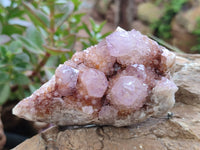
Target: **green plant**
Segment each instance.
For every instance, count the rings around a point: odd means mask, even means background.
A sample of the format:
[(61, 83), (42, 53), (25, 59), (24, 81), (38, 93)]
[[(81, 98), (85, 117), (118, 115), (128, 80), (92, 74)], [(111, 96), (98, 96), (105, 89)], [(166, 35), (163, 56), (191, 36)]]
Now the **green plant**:
[(103, 22), (99, 25), (95, 23), (93, 19), (90, 19), (91, 28), (93, 29), (89, 30), (88, 26), (83, 22), (82, 27), (86, 32), (88, 34), (88, 38), (85, 39), (87, 40), (83, 39), (81, 40), (84, 47), (84, 49), (90, 46), (90, 45), (94, 45), (96, 44), (110, 34), (112, 32), (108, 32), (102, 35), (101, 34), (102, 29), (106, 22), (106, 21)]
[[(100, 33), (105, 23), (105, 22), (99, 25), (92, 20), (91, 21), (92, 28), (90, 31), (85, 23), (82, 23), (82, 18), (85, 14), (78, 12), (81, 2), (80, 0), (36, 0), (29, 3), (25, 1), (16, 1), (12, 0), (10, 7), (19, 11), (18, 15), (13, 16), (9, 18), (5, 17), (4, 13), (9, 16), (10, 12), (6, 10), (8, 8), (1, 5), (0, 10), (2, 12), (0, 16), (0, 27), (3, 27), (2, 31), (6, 30), (5, 26), (9, 23), (11, 19), (19, 19), (24, 21), (29, 24), (25, 26), (18, 25), (19, 23), (15, 26), (23, 29), (16, 33), (16, 30), (12, 30), (13, 24), (11, 24), (11, 29), (9, 33), (4, 32), (0, 32), (0, 34), (9, 38), (9, 40), (1, 43), (0, 48), (0, 104), (2, 104), (8, 100), (19, 100), (29, 95), (45, 82), (53, 76), (55, 69), (58, 64), (62, 63), (71, 57), (75, 51), (74, 46), (76, 42), (81, 41), (84, 47), (96, 44), (98, 42), (108, 34), (102, 36)], [(88, 33), (89, 37), (79, 37), (77, 33), (81, 30), (84, 30)]]
[[(164, 39), (169, 39), (171, 36), (171, 22), (174, 16), (180, 11), (182, 7), (188, 0), (170, 0), (164, 3), (164, 14), (162, 18), (151, 25), (156, 36), (157, 36)], [(157, 4), (162, 2), (160, 0), (156, 2)]]
[(0, 1), (0, 44), (3, 44), (9, 42), (15, 34), (23, 34), (26, 28), (30, 23), (25, 20), (23, 14), (24, 16), (24, 11), (21, 6), (21, 0), (10, 1), (8, 0), (6, 1)]

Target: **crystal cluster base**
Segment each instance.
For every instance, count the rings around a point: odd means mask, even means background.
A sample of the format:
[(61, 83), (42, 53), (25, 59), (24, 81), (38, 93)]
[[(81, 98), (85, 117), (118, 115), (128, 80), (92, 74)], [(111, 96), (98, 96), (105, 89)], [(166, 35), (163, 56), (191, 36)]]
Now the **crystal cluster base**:
[(134, 29), (130, 31), (126, 31), (118, 27), (117, 30), (107, 37), (97, 45), (90, 47), (83, 51), (75, 53), (71, 59), (58, 66), (53, 77), (30, 96), (19, 102), (13, 110), (13, 114), (29, 120), (45, 122), (60, 125), (74, 125), (97, 124), (102, 125), (125, 126), (140, 122), (151, 116), (158, 116), (167, 112), (175, 103), (174, 95), (177, 90), (177, 87), (171, 79), (171, 71), (175, 64), (175, 54), (169, 51), (144, 35)]

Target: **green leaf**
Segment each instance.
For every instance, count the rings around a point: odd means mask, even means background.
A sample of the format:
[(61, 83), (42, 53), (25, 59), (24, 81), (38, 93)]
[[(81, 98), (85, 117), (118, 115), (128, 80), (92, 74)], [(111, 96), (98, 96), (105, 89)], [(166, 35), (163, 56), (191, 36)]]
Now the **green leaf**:
[(13, 69), (18, 72), (22, 71), (26, 71), (28, 67), (29, 65), (30, 67), (30, 62), (29, 64), (30, 60), (29, 55), (28, 55), (25, 53), (21, 53), (16, 55), (15, 55), (13, 59), (12, 60), (13, 65), (14, 65)]
[(104, 25), (105, 25), (106, 21), (104, 21), (99, 25), (95, 23), (93, 19), (90, 18), (90, 22), (92, 26), (92, 30), (96, 33), (100, 33)]
[(8, 50), (14, 53), (21, 53), (22, 51), (22, 43), (21, 42), (17, 40), (18, 41), (15, 41), (11, 42), (9, 46), (8, 45)]
[(67, 59), (68, 57), (69, 59), (68, 54), (67, 52), (65, 55), (59, 55), (59, 64), (63, 64)]
[(71, 19), (70, 17), (70, 22), (73, 23), (75, 23), (77, 25), (79, 22), (80, 24), (81, 18), (86, 14), (84, 13), (80, 13), (72, 15)]
[(31, 53), (27, 52), (27, 53), (29, 56), (30, 60), (30, 64), (33, 65), (37, 65), (38, 63), (38, 55), (34, 55)]
[(103, 39), (112, 33), (113, 32), (108, 32), (106, 33), (101, 36), (101, 39)]
[(34, 83), (36, 84), (30, 84), (28, 85), (31, 92), (32, 93), (36, 91), (41, 85), (38, 83)]
[(31, 41), (28, 39), (24, 37), (19, 35), (19, 36), (16, 37), (21, 41), (23, 45), (26, 49), (27, 50), (32, 53), (37, 54), (44, 54), (43, 50)]
[(90, 37), (92, 37), (92, 34), (91, 34), (89, 29), (85, 23), (82, 23), (82, 26), (83, 28)]
[[(10, 21), (9, 19), (9, 24), (12, 25), (19, 25), (25, 27), (29, 27), (32, 23), (29, 22), (24, 20), (16, 19), (11, 19)], [(18, 15), (17, 17), (19, 17)]]
[(29, 63), (30, 60), (28, 55), (26, 53), (22, 53), (17, 55), (14, 57), (20, 60), (23, 62)]
[(106, 23), (106, 21), (103, 21), (99, 26), (99, 33), (101, 31)]
[(8, 52), (7, 46), (3, 45), (4, 46), (0, 46), (0, 57), (3, 59), (7, 58), (7, 50)]
[[(24, 18), (22, 17), (24, 14), (24, 10), (20, 9), (19, 5), (16, 5), (16, 3), (14, 4), (15, 6), (12, 5), (11, 7), (7, 8), (7, 9), (9, 13), (8, 12), (6, 17), (9, 19), (7, 20), (9, 20), (13, 18)], [(21, 3), (20, 4), (21, 6)]]
[(80, 5), (81, 5), (82, 2), (79, 0), (70, 0), (74, 3), (75, 9), (74, 7), (74, 11), (77, 11), (78, 10)]
[[(69, 59), (73, 56), (74, 52), (75, 51), (71, 51), (66, 54), (68, 57), (67, 58)], [(63, 61), (63, 63), (64, 63), (64, 62)]]
[(62, 5), (62, 9), (64, 9), (64, 14), (63, 12), (62, 17), (57, 20), (56, 25), (57, 28), (61, 26), (64, 22), (65, 21), (67, 20), (72, 13), (74, 8), (74, 7), (73, 3), (69, 2), (65, 3), (67, 4)]
[(89, 43), (88, 45), (87, 43), (83, 41), (81, 42), (83, 46), (83, 49), (85, 49), (89, 47)]
[(28, 16), (29, 14), (30, 18), (35, 25), (39, 25), (44, 27), (46, 27), (44, 28), (49, 27), (50, 23), (49, 19), (46, 14), (45, 15), (42, 11), (35, 9), (33, 5), (29, 3), (25, 2), (23, 2), (23, 4), (28, 11)]
[(8, 82), (9, 78), (9, 74), (5, 72), (0, 72), (0, 84)]
[(41, 49), (43, 49), (42, 45), (44, 44), (44, 40), (41, 34), (35, 27), (36, 26), (31, 26), (27, 28), (26, 33), (26, 37)]
[(94, 45), (98, 43), (98, 41), (94, 38), (90, 38), (89, 40), (91, 45)]
[(20, 73), (16, 73), (13, 80), (14, 82), (14, 84), (21, 85), (26, 85), (30, 83), (30, 79), (26, 76), (25, 75)]
[(91, 19), (89, 19), (92, 26), (92, 30), (93, 29), (97, 26), (96, 25), (93, 19), (89, 18)]
[(8, 83), (6, 84), (0, 85), (0, 105), (4, 104), (8, 99), (8, 98), (10, 94), (10, 88)]
[(10, 41), (12, 39), (7, 35), (0, 35), (0, 44), (4, 44)]
[(3, 27), (2, 34), (5, 34), (10, 36), (14, 34), (14, 33), (17, 34), (22, 34), (24, 32), (25, 28), (21, 26), (15, 25), (6, 25), (4, 26)]
[(54, 74), (55, 73), (55, 69), (47, 68), (45, 68), (45, 73), (47, 77), (48, 80), (50, 80)]
[(76, 36), (74, 35), (70, 35), (66, 38), (65, 42), (66, 40), (67, 46), (65, 47), (69, 48), (73, 47), (76, 41)]
[(48, 68), (52, 67), (55, 68), (53, 67), (58, 65), (58, 60), (59, 60), (58, 56), (52, 55), (48, 60), (45, 65), (45, 67), (49, 67)]
[(0, 35), (2, 32), (2, 27), (3, 29), (2, 24), (2, 23), (0, 21)]

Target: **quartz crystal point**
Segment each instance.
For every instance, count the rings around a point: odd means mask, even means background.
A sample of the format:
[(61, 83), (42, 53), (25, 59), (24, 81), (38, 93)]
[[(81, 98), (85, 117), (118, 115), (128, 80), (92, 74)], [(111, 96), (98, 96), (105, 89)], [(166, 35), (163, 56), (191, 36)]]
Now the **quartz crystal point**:
[(173, 70), (175, 63), (175, 54), (169, 51), (144, 35), (134, 29), (130, 31), (126, 31), (118, 27), (117, 30), (107, 37), (97, 45), (90, 47), (83, 51), (75, 53), (71, 59), (58, 66), (53, 77), (31, 95), (18, 103), (13, 110), (13, 114), (28, 120), (45, 122), (60, 125), (79, 125), (94, 124), (120, 126), (128, 126), (142, 121), (149, 117), (162, 115), (172, 108), (175, 102), (174, 96), (177, 88), (173, 81), (171, 79), (171, 70)]

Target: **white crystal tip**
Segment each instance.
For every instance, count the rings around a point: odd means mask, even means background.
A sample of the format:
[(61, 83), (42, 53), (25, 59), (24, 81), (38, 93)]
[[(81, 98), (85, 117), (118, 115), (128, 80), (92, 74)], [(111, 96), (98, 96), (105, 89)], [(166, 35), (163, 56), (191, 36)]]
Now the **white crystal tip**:
[(24, 102), (22, 101), (16, 105), (12, 110), (12, 114), (17, 116), (21, 118), (23, 118), (27, 120), (33, 121), (34, 119), (33, 115), (34, 114), (30, 113), (30, 109), (29, 109), (23, 105), (21, 105), (21, 102)]
[(19, 116), (20, 112), (20, 108), (19, 110), (18, 105), (16, 105), (12, 110), (12, 114), (18, 116)]
[(118, 26), (116, 29), (116, 31), (126, 31), (124, 29)]

